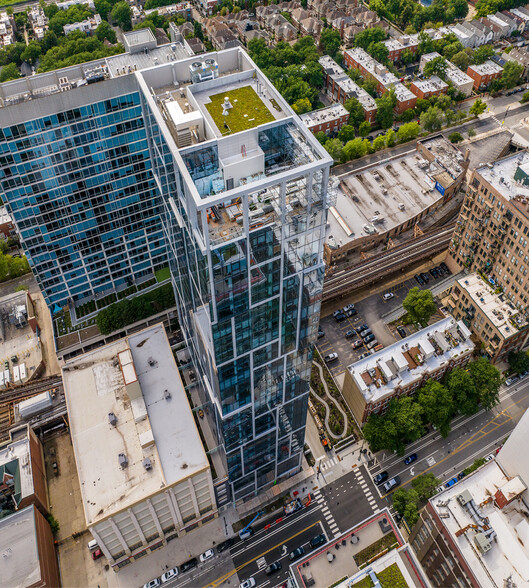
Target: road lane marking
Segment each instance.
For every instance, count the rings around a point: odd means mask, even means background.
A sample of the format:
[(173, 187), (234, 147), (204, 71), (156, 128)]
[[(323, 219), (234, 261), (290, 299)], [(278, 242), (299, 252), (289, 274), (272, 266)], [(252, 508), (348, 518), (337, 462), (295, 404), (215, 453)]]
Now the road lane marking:
[(214, 588), (225, 582), (229, 578), (245, 567), (263, 557), (278, 547), (283, 546), (283, 550), (288, 550), (286, 543), (312, 528), (322, 523), (318, 520), (291, 536), (263, 552), (257, 556), (238, 566), (233, 570), (227, 573), (206, 585), (206, 588)]

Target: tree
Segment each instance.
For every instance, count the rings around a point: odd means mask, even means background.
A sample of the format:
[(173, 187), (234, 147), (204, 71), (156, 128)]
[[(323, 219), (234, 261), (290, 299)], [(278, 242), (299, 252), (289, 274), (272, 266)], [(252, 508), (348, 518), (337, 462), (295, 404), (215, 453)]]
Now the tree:
[(20, 73), (17, 67), (14, 63), (9, 63), (11, 64), (4, 65), (0, 73), (0, 82), (3, 82), (20, 78)]
[(352, 97), (347, 100), (344, 105), (346, 109), (350, 112), (349, 121), (349, 125), (353, 125), (354, 127), (358, 127), (365, 119), (365, 113), (361, 104), (357, 98)]
[(338, 163), (342, 161), (344, 157), (344, 150), (342, 142), (338, 139), (330, 139), (325, 143), (324, 147), (327, 151), (334, 161)]
[(109, 43), (116, 43), (117, 41), (116, 33), (112, 28), (107, 21), (103, 21), (98, 26), (95, 32), (96, 37), (102, 42), (106, 39)]
[(389, 147), (393, 147), (395, 144), (396, 139), (395, 138), (395, 133), (393, 129), (389, 129), (386, 133), (385, 137), (386, 139), (386, 145), (389, 149)]
[(414, 109), (410, 108), (407, 108), (400, 116), (400, 120), (403, 122), (407, 123), (412, 121), (415, 117), (415, 113)]
[(367, 137), (369, 134), (371, 130), (371, 124), (367, 121), (363, 121), (359, 126), (359, 133), (361, 137)]
[(408, 491), (403, 488), (398, 488), (393, 494), (393, 505), (396, 511), (404, 517), (411, 528), (417, 521), (419, 517), (419, 503), (420, 501), (418, 493), (413, 489)]
[(397, 132), (397, 139), (399, 143), (403, 143), (417, 138), (420, 132), (420, 127), (418, 123), (414, 122), (409, 122), (411, 123), (406, 123), (400, 126)]
[(487, 45), (482, 45), (478, 47), (474, 50), (473, 57), (473, 64), (481, 64), (490, 59), (495, 53), (494, 47), (491, 45), (485, 44)]
[(396, 449), (400, 452), (404, 450), (404, 441), (412, 442), (420, 438), (424, 431), (422, 420), (422, 410), (419, 404), (411, 397), (407, 396), (402, 398), (395, 402), (392, 411), (388, 410), (388, 417), (396, 427), (399, 432), (399, 445)]
[(462, 50), (457, 53), (451, 58), (451, 62), (465, 72), (469, 65), (470, 65), (471, 59), (467, 51)]
[(525, 352), (520, 351), (518, 352), (511, 351), (508, 355), (508, 361), (511, 373), (516, 373), (520, 374), (525, 372), (529, 370), (529, 355)]
[(387, 35), (385, 31), (379, 27), (371, 27), (373, 28), (368, 28), (355, 35), (354, 40), (354, 46), (364, 48), (362, 49), (367, 50), (371, 43), (376, 43), (382, 41), (386, 39)]
[(418, 401), (421, 407), (424, 418), (438, 429), (443, 437), (447, 436), (450, 430), (450, 422), (454, 412), (454, 407), (452, 395), (447, 387), (434, 380), (428, 380), (426, 384), (418, 391)]
[(380, 63), (384, 64), (388, 61), (389, 51), (387, 47), (383, 43), (379, 41), (379, 42), (371, 42), (367, 50), (367, 51), (374, 59)]
[(366, 153), (366, 147), (362, 139), (359, 137), (347, 142), (344, 146), (343, 153), (344, 151), (344, 157), (346, 161), (360, 157), (364, 156)]
[(367, 79), (362, 82), (361, 86), (370, 96), (375, 97), (376, 97), (377, 93), (377, 83), (373, 80), (371, 79)]
[(523, 71), (523, 65), (514, 61), (507, 61), (503, 67), (503, 71), (502, 75), (500, 79), (502, 87), (507, 89), (512, 88), (516, 86), (520, 83), (521, 76)]
[(429, 77), (435, 75), (444, 80), (446, 76), (447, 67), (448, 67), (447, 61), (444, 57), (440, 56), (426, 63), (424, 70), (424, 76)]
[(320, 131), (315, 134), (315, 138), (319, 141), (321, 145), (325, 145), (325, 143), (329, 140), (329, 136), (324, 132), (322, 131)]
[(388, 129), (393, 124), (394, 116), (394, 110), (397, 100), (393, 89), (384, 94), (383, 96), (376, 100), (377, 108), (376, 117), (376, 121), (382, 129)]
[(470, 127), (467, 131), (467, 134), (469, 138), (474, 137), (476, 134), (476, 132), (474, 128)]
[(367, 440), (372, 451), (375, 452), (384, 449), (389, 449), (397, 445), (396, 432), (395, 428), (391, 426), (386, 417), (374, 413), (369, 416), (368, 420), (364, 426), (362, 431), (366, 440)]
[(326, 28), (321, 31), (320, 40), (320, 46), (323, 52), (329, 55), (334, 59), (340, 49), (341, 43), (341, 39), (340, 34), (337, 30), (330, 28)]
[(460, 413), (467, 415), (471, 415), (478, 411), (478, 394), (474, 383), (468, 371), (460, 367), (456, 367), (450, 374), (448, 378), (448, 387), (453, 398), (455, 405)]
[(477, 117), (485, 111), (487, 107), (486, 103), (479, 98), (477, 99), (476, 99), (474, 103), (469, 110), (469, 114), (474, 115)]
[(353, 126), (349, 125), (344, 125), (341, 129), (338, 134), (338, 137), (344, 144), (351, 140), (355, 138), (355, 130)]
[(424, 326), (426, 326), (430, 318), (434, 315), (437, 310), (433, 297), (432, 292), (428, 289), (420, 291), (418, 287), (414, 287), (409, 292), (403, 302), (403, 307), (407, 312), (412, 321), (421, 323)]
[[(455, 55), (464, 49), (462, 44), (458, 41), (449, 44), (444, 48), (443, 55), (447, 60), (451, 60)], [(466, 0), (464, 0), (465, 2), (466, 4)]]
[(372, 147), (375, 152), (384, 149), (386, 145), (386, 138), (383, 134), (379, 134), (374, 140), (372, 144)]
[(41, 46), (36, 40), (30, 41), (21, 55), (21, 60), (26, 61), (32, 65), (35, 65), (40, 56), (42, 52)]
[(58, 38), (56, 34), (52, 31), (48, 30), (45, 34), (41, 42), (40, 41), (41, 52), (44, 56), (50, 49), (58, 45)]
[(433, 473), (426, 473), (418, 476), (412, 480), (412, 488), (416, 491), (418, 496), (420, 500), (425, 501), (432, 497), (435, 493), (436, 489), (440, 484), (440, 480), (435, 477)]
[[(204, 37), (201, 24), (200, 22), (195, 20), (193, 23), (194, 31), (194, 36), (199, 39), (203, 41)], [(266, 47), (266, 44), (263, 39), (253, 39), (256, 41), (263, 41), (263, 43)], [(249, 47), (250, 49), (250, 45), (249, 43)], [(252, 43), (252, 41), (249, 42)]]
[(293, 110), (299, 115), (308, 112), (312, 110), (312, 105), (309, 99), (307, 98), (301, 98), (292, 104), (292, 105)]
[(125, 31), (130, 31), (132, 27), (131, 20), (131, 10), (129, 4), (123, 0), (114, 5), (111, 12), (111, 16), (112, 20), (118, 24), (119, 27)]
[(463, 136), (458, 132), (454, 132), (449, 135), (448, 134), (448, 139), (449, 139), (451, 143), (458, 143), (462, 141), (463, 140)]
[(491, 409), (499, 403), (499, 391), (502, 380), (501, 374), (498, 369), (494, 366), (484, 357), (480, 357), (469, 364), (469, 371), (478, 392), (478, 399), (481, 406), (487, 410)]
[(431, 106), (428, 110), (422, 113), (420, 117), (421, 124), (425, 130), (430, 132), (439, 130), (442, 126), (445, 119), (444, 115), (442, 111), (439, 107), (435, 106)]

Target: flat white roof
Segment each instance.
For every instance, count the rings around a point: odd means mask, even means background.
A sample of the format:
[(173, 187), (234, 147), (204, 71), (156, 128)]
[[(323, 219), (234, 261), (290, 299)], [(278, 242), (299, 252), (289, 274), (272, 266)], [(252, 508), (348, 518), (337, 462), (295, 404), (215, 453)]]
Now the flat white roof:
[(33, 479), (31, 465), (29, 439), (23, 429), (14, 435), (14, 440), (6, 442), (0, 449), (0, 466), (4, 466), (14, 460), (18, 460), (18, 468), (20, 483), (20, 500), (34, 493)]
[[(209, 463), (203, 447), (179, 372), (162, 325), (158, 324), (140, 332), (68, 361), (63, 369), (63, 381), (79, 478), (87, 523), (91, 524), (147, 498), (165, 486), (173, 485), (209, 467)], [(119, 453), (125, 454), (128, 461), (128, 467), (121, 469), (118, 458)], [(124, 373), (132, 375), (129, 366), (133, 367), (138, 381), (131, 377), (126, 387)], [(116, 415), (117, 423), (115, 427), (110, 424), (108, 415), (112, 412)], [(148, 472), (143, 465), (144, 458), (150, 458), (152, 469)], [(134, 364), (127, 363), (130, 357)]]
[(411, 335), (351, 365), (348, 369), (357, 386), (362, 393), (367, 403), (374, 403), (389, 395), (393, 395), (395, 388), (404, 388), (421, 379), (424, 375), (438, 370), (451, 359), (473, 349), (474, 345), (470, 339), (471, 333), (461, 320), (456, 322), (454, 318), (449, 316), (434, 324)]
[(3, 555), (1, 570), (1, 585), (11, 588), (24, 588), (28, 586), (37, 585), (41, 580), (39, 557), (36, 535), (35, 507), (31, 505), (0, 520), (0, 551)]
[(428, 92), (432, 92), (440, 90), (445, 90), (449, 87), (444, 81), (437, 76), (435, 74), (429, 78), (424, 80), (417, 80), (412, 83), (418, 89), (425, 93)]
[(506, 157), (495, 162), (476, 168), (476, 172), (486, 181), (494, 187), (506, 200), (511, 200), (516, 197), (529, 198), (529, 185), (525, 185), (514, 180), (515, 173), (519, 167), (527, 173), (529, 173), (529, 153), (526, 151), (521, 151), (513, 155)]
[(503, 72), (503, 68), (499, 65), (489, 60), (484, 63), (477, 65), (469, 65), (469, 69), (471, 69), (475, 71), (481, 75), (490, 75)]
[(339, 104), (334, 104), (328, 107), (303, 114), (300, 117), (304, 124), (308, 127), (333, 121), (349, 114), (343, 105), (338, 103)]
[(364, 49), (358, 47), (346, 51), (352, 58), (359, 63), (385, 87), (389, 87), (391, 84), (395, 84), (398, 82), (398, 78), (384, 66), (382, 65), (368, 54)]
[[(444, 515), (441, 521), (457, 546), (482, 587), (489, 588), (503, 587), (506, 579), (511, 576), (514, 585), (520, 587), (529, 585), (529, 523), (524, 505), (515, 500), (501, 510), (491, 501), (480, 506), (485, 501), (495, 494), (498, 489), (509, 483), (509, 479), (495, 461), (491, 461), (472, 474), (464, 478), (453, 486), (430, 499), (430, 504), (439, 515)], [(456, 532), (470, 524), (475, 524), (479, 520), (482, 525), (488, 518), (488, 526), (495, 534), (488, 552), (481, 554), (474, 539), (481, 529), (470, 529), (456, 538)], [(460, 504), (457, 497), (463, 493), (466, 498), (472, 497), (478, 514), (471, 518), (470, 509)], [(440, 506), (448, 501), (447, 506)]]
[(527, 321), (523, 315), (513, 306), (499, 295), (495, 293), (493, 288), (489, 285), (476, 273), (472, 273), (456, 281), (466, 292), (476, 306), (482, 311), (503, 336), (504, 338), (508, 338), (518, 333), (519, 329), (511, 323), (511, 317), (520, 328), (527, 326)]

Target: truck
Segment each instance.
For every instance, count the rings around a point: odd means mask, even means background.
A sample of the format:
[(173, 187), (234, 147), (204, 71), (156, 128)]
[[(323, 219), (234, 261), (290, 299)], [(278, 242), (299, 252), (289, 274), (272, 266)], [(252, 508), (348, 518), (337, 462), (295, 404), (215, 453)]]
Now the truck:
[(324, 448), (327, 452), (331, 450), (331, 447), (329, 442), (324, 432), (320, 431), (319, 438), (320, 436), (320, 440)]

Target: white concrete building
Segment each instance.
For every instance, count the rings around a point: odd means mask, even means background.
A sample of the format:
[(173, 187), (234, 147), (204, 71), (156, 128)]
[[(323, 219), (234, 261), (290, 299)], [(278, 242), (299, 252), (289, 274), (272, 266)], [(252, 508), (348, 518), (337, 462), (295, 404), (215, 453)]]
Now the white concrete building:
[(68, 361), (62, 371), (73, 443), (87, 526), (115, 570), (163, 545), (170, 539), (186, 533), (216, 516), (217, 512), (210, 468), (178, 370), (162, 324), (158, 324), (133, 335)]
[(91, 10), (95, 10), (95, 6), (93, 0), (65, 0), (62, 2), (58, 2), (57, 7), (61, 10), (66, 10), (71, 7), (75, 5), (84, 5)]
[(100, 14), (96, 14), (82, 21), (70, 24), (64, 25), (63, 28), (65, 35), (67, 35), (76, 30), (78, 30), (86, 34), (92, 34), (98, 27), (102, 20)]
[[(460, 92), (466, 96), (471, 94), (473, 87), (473, 79), (448, 60), (447, 59), (446, 79)], [(442, 56), (437, 52), (432, 52), (427, 54), (423, 54), (420, 60), (419, 69), (422, 73), (426, 64), (436, 58)]]

